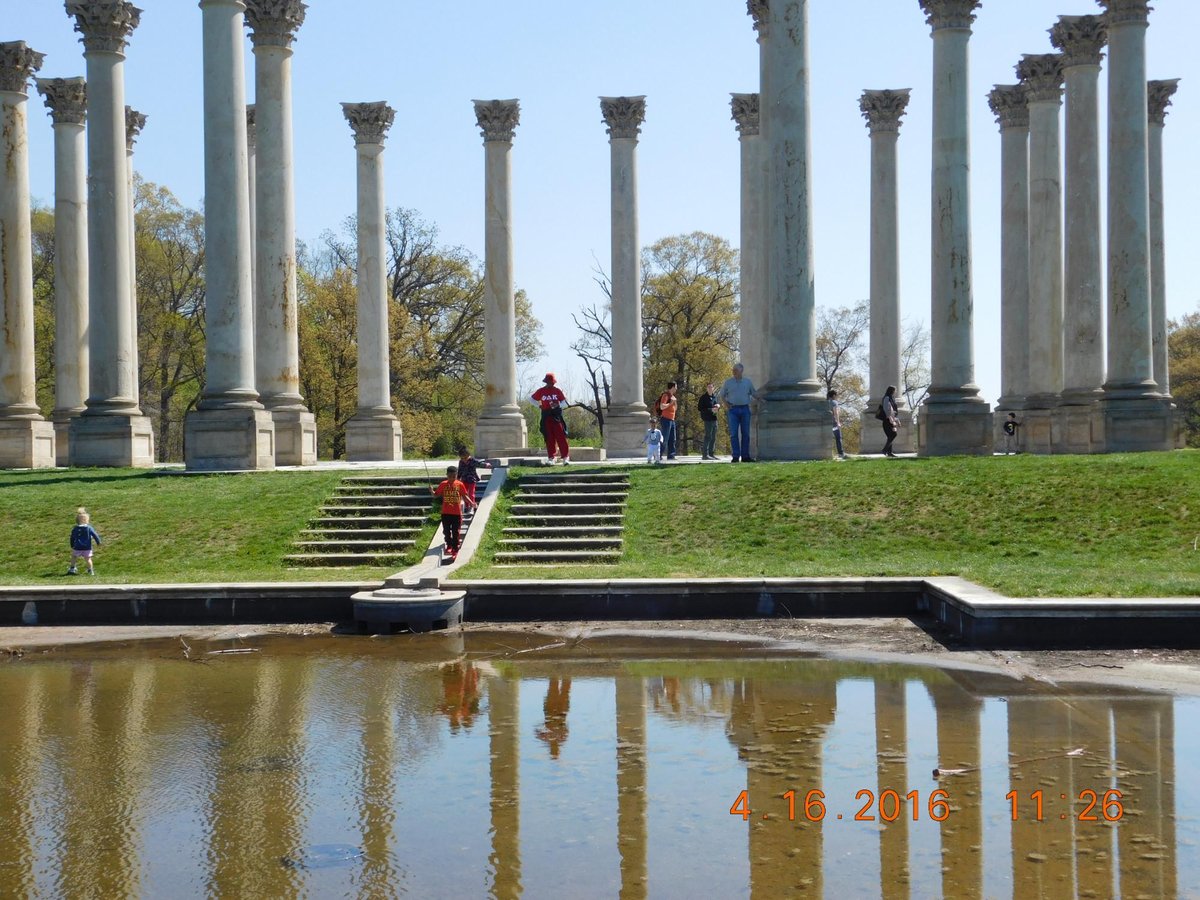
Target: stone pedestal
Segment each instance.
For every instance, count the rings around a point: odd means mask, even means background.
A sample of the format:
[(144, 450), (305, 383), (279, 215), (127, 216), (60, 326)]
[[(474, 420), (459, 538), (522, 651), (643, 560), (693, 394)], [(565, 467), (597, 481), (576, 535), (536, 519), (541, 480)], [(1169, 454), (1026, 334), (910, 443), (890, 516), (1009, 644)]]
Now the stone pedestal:
[(636, 151), (638, 135), (645, 116), (645, 98), (641, 96), (600, 98), (602, 114), (610, 137), (612, 290), (611, 294), (612, 346), (612, 404), (605, 424), (604, 447), (612, 458), (638, 458), (645, 454), (641, 442), (647, 430), (650, 417), (643, 396), (642, 320), (640, 247), (638, 224)]
[(149, 467), (154, 465), (154, 429), (150, 418), (142, 416), (113, 416), (89, 415), (85, 412), (69, 422), (69, 464), (73, 467)]
[(980, 0), (919, 0), (933, 34), (933, 112), (931, 318), (931, 386), (920, 417), (920, 452), (927, 455), (986, 454), (992, 453), (992, 414), (974, 382), (973, 323), (973, 285), (971, 261), (969, 99), (969, 44), (971, 29)]
[(269, 410), (275, 429), (275, 464), (290, 466), (311, 466), (317, 463), (317, 430), (315, 416), (305, 409), (278, 408)]
[(1175, 412), (1167, 398), (1147, 398), (1111, 399), (1106, 397), (1101, 403), (1097, 416), (1095, 440), (1107, 453), (1154, 451), (1173, 449), (1177, 446)]
[(401, 425), (394, 416), (377, 418), (356, 417), (348, 421), (346, 427), (346, 451), (348, 459), (356, 461), (397, 461), (403, 459), (403, 438)]
[(1097, 404), (1082, 404), (1074, 403), (1060, 406), (1055, 412), (1052, 440), (1054, 454), (1085, 454), (1094, 452), (1099, 445), (1099, 434), (1101, 427)]
[(55, 425), (40, 418), (33, 419), (0, 419), (0, 469), (31, 468), (46, 468), (56, 466), (55, 444), (56, 438)]
[(188, 470), (203, 471), (239, 471), (270, 470), (275, 467), (275, 431), (272, 415), (261, 408), (225, 408), (196, 411), (187, 417), (185, 425), (185, 447)]
[[(882, 421), (875, 418), (875, 412), (878, 406), (878, 401), (873, 401), (875, 405), (864, 411), (860, 417), (861, 453), (877, 453), (876, 446), (881, 450), (886, 441), (882, 426)], [(899, 432), (893, 443), (893, 453), (913, 453), (918, 451), (918, 430), (914, 425), (914, 416), (911, 408), (897, 408), (897, 418), (900, 423)]]
[(808, 396), (782, 397), (776, 391), (762, 406), (757, 418), (757, 458), (763, 460), (830, 459), (834, 453), (834, 445), (828, 400)]
[[(1022, 424), (1020, 428), (1022, 451), (1035, 454), (1049, 454), (1054, 452), (1055, 446), (1054, 440), (1058, 418), (1057, 408), (1026, 408), (1022, 415), (1018, 416)], [(995, 426), (1002, 426), (1002, 420), (996, 419)]]
[(486, 387), (483, 410), (476, 424), (475, 442), (476, 454), (483, 457), (489, 449), (526, 446), (528, 437), (526, 421), (518, 403), (517, 392), (511, 181), (511, 154), (513, 137), (520, 118), (519, 101), (513, 100), (474, 101), (477, 122), (485, 141), (485, 367)]

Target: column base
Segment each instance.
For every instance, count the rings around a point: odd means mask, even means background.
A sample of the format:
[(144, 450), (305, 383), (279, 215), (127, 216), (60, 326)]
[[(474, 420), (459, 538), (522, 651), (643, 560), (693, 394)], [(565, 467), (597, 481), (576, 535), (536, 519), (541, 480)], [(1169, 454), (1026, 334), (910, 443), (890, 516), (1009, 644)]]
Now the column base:
[[(873, 453), (875, 447), (881, 448), (886, 441), (886, 436), (883, 431), (881, 420), (875, 418), (876, 405), (862, 413), (860, 421), (860, 453)], [(897, 416), (900, 422), (899, 432), (893, 443), (893, 451), (899, 453), (915, 453), (917, 448), (916, 430), (913, 426), (913, 411), (906, 408), (897, 410)]]
[(188, 471), (269, 471), (275, 468), (275, 431), (271, 413), (261, 408), (236, 407), (223, 409), (195, 410), (188, 414), (185, 421), (185, 464)]
[(650, 415), (647, 410), (633, 408), (610, 412), (605, 421), (604, 446), (607, 457), (612, 459), (643, 458), (646, 454), (646, 449), (642, 442), (649, 426)]
[(399, 461), (403, 459), (403, 438), (401, 425), (395, 417), (361, 417), (356, 416), (346, 423), (346, 460), (359, 462), (376, 461)]
[(153, 421), (145, 416), (102, 415), (98, 416), (81, 415), (72, 419), (69, 426), (69, 464), (73, 467), (120, 467), (149, 468), (155, 463), (155, 446)]
[(71, 422), (83, 411), (82, 407), (78, 409), (69, 409), (55, 410), (51, 417), (55, 431), (55, 445), (56, 465), (62, 467), (69, 467), (70, 428)]
[(1175, 445), (1174, 416), (1168, 399), (1162, 397), (1134, 399), (1106, 398), (1100, 402), (1097, 417), (1099, 428), (1098, 443), (1100, 451), (1105, 453), (1161, 451), (1173, 449)]
[(1097, 452), (1100, 448), (1097, 439), (1099, 428), (1097, 417), (1098, 405), (1093, 403), (1064, 405), (1054, 410), (1052, 425), (1052, 436), (1053, 452), (1057, 454), (1089, 454)]
[(1021, 425), (1019, 430), (1021, 447), (1024, 452), (1039, 455), (1048, 455), (1055, 452), (1055, 426), (1060, 413), (1057, 409), (1038, 408), (1026, 410), (1020, 419)]
[(828, 460), (834, 453), (831, 416), (827, 400), (820, 398), (796, 397), (772, 398), (769, 393), (764, 399), (758, 416), (756, 458), (764, 460)]
[(275, 466), (311, 466), (317, 463), (317, 432), (315, 416), (306, 410), (292, 410), (278, 409), (269, 411), (275, 427)]
[(528, 446), (528, 428), (524, 417), (519, 410), (509, 413), (499, 411), (489, 412), (485, 411), (476, 422), (474, 443), (475, 443), (474, 455), (480, 458), (486, 458), (497, 455), (496, 451), (506, 448), (518, 448)]
[(1175, 432), (1175, 449), (1187, 449), (1187, 420), (1185, 412), (1177, 407), (1173, 407), (1174, 424)]
[[(1003, 426), (1009, 412), (1016, 412), (1018, 421), (1023, 421), (1022, 417), (1026, 408), (1023, 397), (1006, 397), (1002, 396), (993, 411), (993, 445), (996, 452), (1001, 452), (1005, 447), (1005, 436), (1003, 432)], [(1020, 452), (1023, 448), (1023, 439), (1019, 428), (1014, 445), (1014, 452)]]
[(56, 434), (54, 424), (39, 417), (35, 418), (0, 419), (0, 469), (50, 468), (57, 465), (55, 444)]
[(918, 421), (918, 453), (923, 456), (976, 455), (990, 455), (993, 451), (993, 416), (987, 402), (956, 400), (947, 402), (927, 401), (922, 405)]

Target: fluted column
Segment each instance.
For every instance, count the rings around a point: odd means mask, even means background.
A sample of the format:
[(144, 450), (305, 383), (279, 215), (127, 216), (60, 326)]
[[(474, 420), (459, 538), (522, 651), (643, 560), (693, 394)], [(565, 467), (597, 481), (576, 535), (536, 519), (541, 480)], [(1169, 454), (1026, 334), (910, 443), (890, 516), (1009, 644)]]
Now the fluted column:
[(255, 372), (255, 384), (264, 407), (270, 412), (275, 426), (275, 461), (277, 465), (315, 465), (317, 440), (315, 417), (306, 407), (300, 392), (296, 260), (291, 64), (296, 33), (304, 21), (307, 5), (299, 0), (246, 0), (246, 22), (251, 31), (255, 64), (256, 154), (251, 218), (253, 255), (251, 259)]
[(75, 30), (82, 34), (87, 78), (88, 231), (89, 253), (89, 394), (84, 412), (70, 423), (69, 463), (74, 466), (149, 466), (154, 462), (152, 425), (138, 407), (132, 338), (131, 262), (129, 254), (130, 212), (125, 134), (124, 52), (129, 38), (140, 22), (140, 10), (127, 0), (67, 0), (66, 12), (75, 18)]
[[(257, 141), (256, 108), (254, 104), (247, 104), (246, 109), (248, 186), (250, 225), (250, 232), (253, 239), (257, 232), (257, 212), (256, 201), (257, 179)], [(251, 279), (252, 299), (254, 294), (256, 283), (256, 266), (255, 253), (251, 253)], [(252, 302), (252, 313), (256, 307), (256, 302)]]
[(762, 384), (763, 361), (768, 332), (768, 314), (765, 271), (766, 256), (761, 250), (765, 237), (765, 194), (766, 180), (764, 176), (765, 144), (762, 134), (760, 93), (731, 94), (731, 111), (739, 134), (740, 156), (740, 358), (745, 368), (744, 375), (757, 386)]
[(1062, 331), (1063, 309), (1061, 142), (1059, 119), (1062, 100), (1062, 57), (1058, 54), (1024, 55), (1015, 70), (1026, 89), (1030, 121), (1029, 282), (1029, 372), (1030, 386), (1023, 423), (1023, 447), (1030, 452), (1051, 453), (1054, 447), (1052, 426), (1062, 390), (1063, 342)]
[(1102, 224), (1100, 194), (1099, 113), (1098, 79), (1107, 30), (1103, 16), (1062, 16), (1050, 31), (1052, 44), (1062, 52), (1066, 99), (1065, 184), (1065, 265), (1063, 330), (1064, 352), (1063, 389), (1055, 447), (1060, 452), (1088, 453), (1094, 448), (1094, 412), (1104, 380)]
[(920, 415), (920, 450), (924, 455), (990, 454), (993, 444), (991, 412), (975, 383), (973, 340), (973, 295), (971, 251), (969, 104), (969, 46), (971, 27), (981, 0), (919, 0), (933, 34), (933, 107), (931, 356), (932, 384)]
[(617, 842), (620, 859), (620, 899), (625, 900), (644, 900), (648, 895), (648, 805), (647, 782), (646, 691), (645, 680), (631, 676), (619, 676), (615, 679), (617, 759)]
[(201, 0), (203, 43), (205, 180), (206, 382), (197, 409), (188, 415), (185, 426), (185, 457), (189, 470), (258, 470), (275, 468), (274, 423), (259, 401), (255, 381), (251, 271), (251, 247), (243, 37), (245, 3), (241, 0)]
[(1169, 360), (1166, 322), (1165, 243), (1164, 207), (1165, 195), (1163, 165), (1163, 134), (1167, 109), (1178, 87), (1179, 79), (1149, 81), (1148, 86), (1149, 137), (1149, 189), (1151, 288), (1153, 365), (1154, 378), (1163, 396), (1170, 396)]
[(766, 386), (757, 385), (761, 402), (758, 418), (758, 456), (767, 459), (826, 459), (832, 454), (832, 432), (823, 386), (816, 373), (815, 338), (815, 282), (812, 246), (812, 189), (808, 38), (808, 0), (770, 0), (763, 49), (768, 74), (760, 100), (763, 115), (770, 121), (766, 142), (770, 171), (768, 194), (772, 219), (766, 237), (770, 245), (767, 282), (770, 325)]
[(0, 280), (3, 286), (0, 301), (0, 327), (5, 341), (0, 355), (0, 468), (48, 467), (55, 465), (55, 427), (41, 417), (37, 403), (35, 374), (33, 273), (30, 192), (28, 162), (27, 93), (28, 81), (41, 66), (44, 56), (28, 47), (23, 41), (0, 43), (0, 148), (5, 164), (0, 167)]
[(355, 416), (347, 423), (346, 438), (347, 458), (353, 461), (402, 459), (402, 432), (391, 405), (385, 201), (382, 157), (386, 136), (394, 120), (394, 110), (384, 102), (342, 104), (345, 116), (354, 132), (357, 154), (357, 221), (358, 407)]
[(1029, 116), (1025, 87), (1018, 85), (996, 85), (989, 95), (989, 103), (1001, 130), (1001, 394), (997, 406), (997, 425), (1011, 411), (1023, 411), (1029, 388)]
[(519, 101), (513, 100), (473, 101), (477, 119), (485, 144), (485, 394), (483, 410), (476, 424), (475, 436), (476, 454), (480, 456), (496, 455), (499, 451), (524, 448), (527, 442), (527, 425), (518, 404), (515, 338), (515, 289), (514, 284), (511, 185), (511, 161), (512, 141), (520, 116)]
[(912, 412), (906, 406), (902, 389), (901, 340), (897, 145), (901, 119), (907, 108), (911, 90), (868, 90), (860, 97), (860, 109), (869, 126), (871, 142), (870, 283), (870, 405), (862, 414), (862, 433), (874, 433), (878, 428), (873, 412), (889, 386), (899, 387), (896, 399), (902, 426), (892, 448), (897, 452), (913, 452), (916, 448), (912, 427)]
[(55, 272), (54, 276), (55, 340), (54, 366), (55, 382), (55, 407), (51, 418), (55, 427), (57, 464), (64, 466), (69, 462), (69, 422), (83, 411), (88, 392), (88, 285), (86, 133), (85, 128), (87, 104), (85, 79), (79, 78), (38, 79), (37, 86), (51, 114), (55, 136)]
[(643, 455), (641, 444), (650, 417), (643, 396), (641, 271), (638, 214), (636, 150), (641, 126), (645, 118), (645, 98), (641, 96), (600, 98), (601, 111), (610, 137), (611, 183), (611, 241), (612, 403), (605, 427), (605, 447), (608, 456), (633, 458)]
[(130, 339), (131, 365), (135, 397), (140, 405), (140, 358), (138, 340), (139, 329), (137, 292), (136, 235), (136, 201), (134, 185), (134, 165), (133, 160), (135, 143), (147, 121), (147, 116), (127, 105), (125, 109), (126, 129), (125, 133), (126, 147), (126, 179), (129, 202), (129, 224), (130, 324), (131, 332)]
[(1146, 34), (1149, 11), (1148, 0), (1097, 0), (1108, 12), (1109, 44), (1108, 101), (1108, 308), (1107, 375), (1102, 403), (1103, 448), (1108, 452), (1167, 449), (1174, 443), (1170, 403), (1163, 398), (1154, 379), (1152, 336), (1148, 135), (1146, 60)]

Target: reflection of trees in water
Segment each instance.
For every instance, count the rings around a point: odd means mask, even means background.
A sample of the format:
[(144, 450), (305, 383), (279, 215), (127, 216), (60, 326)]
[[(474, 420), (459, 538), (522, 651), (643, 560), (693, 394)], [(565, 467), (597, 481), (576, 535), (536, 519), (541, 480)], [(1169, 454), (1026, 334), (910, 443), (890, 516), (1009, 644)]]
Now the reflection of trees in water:
[(734, 681), (726, 679), (705, 678), (682, 678), (671, 676), (660, 676), (646, 680), (652, 712), (675, 721), (719, 727), (723, 727), (732, 710), (734, 690)]
[(551, 757), (557, 759), (561, 748), (568, 738), (567, 716), (569, 711), (571, 678), (550, 678), (547, 684), (547, 691), (543, 706), (544, 712), (544, 725), (534, 731), (536, 738), (548, 746)]

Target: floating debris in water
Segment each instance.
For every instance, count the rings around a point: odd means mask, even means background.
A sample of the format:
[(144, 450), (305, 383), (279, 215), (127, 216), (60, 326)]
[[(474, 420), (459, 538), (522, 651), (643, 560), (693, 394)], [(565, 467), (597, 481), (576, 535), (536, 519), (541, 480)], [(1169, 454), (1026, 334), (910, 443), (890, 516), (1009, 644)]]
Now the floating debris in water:
[(363, 851), (359, 848), (350, 845), (338, 844), (321, 844), (312, 846), (297, 855), (281, 857), (281, 862), (285, 867), (303, 869), (333, 868), (353, 864), (363, 858)]

